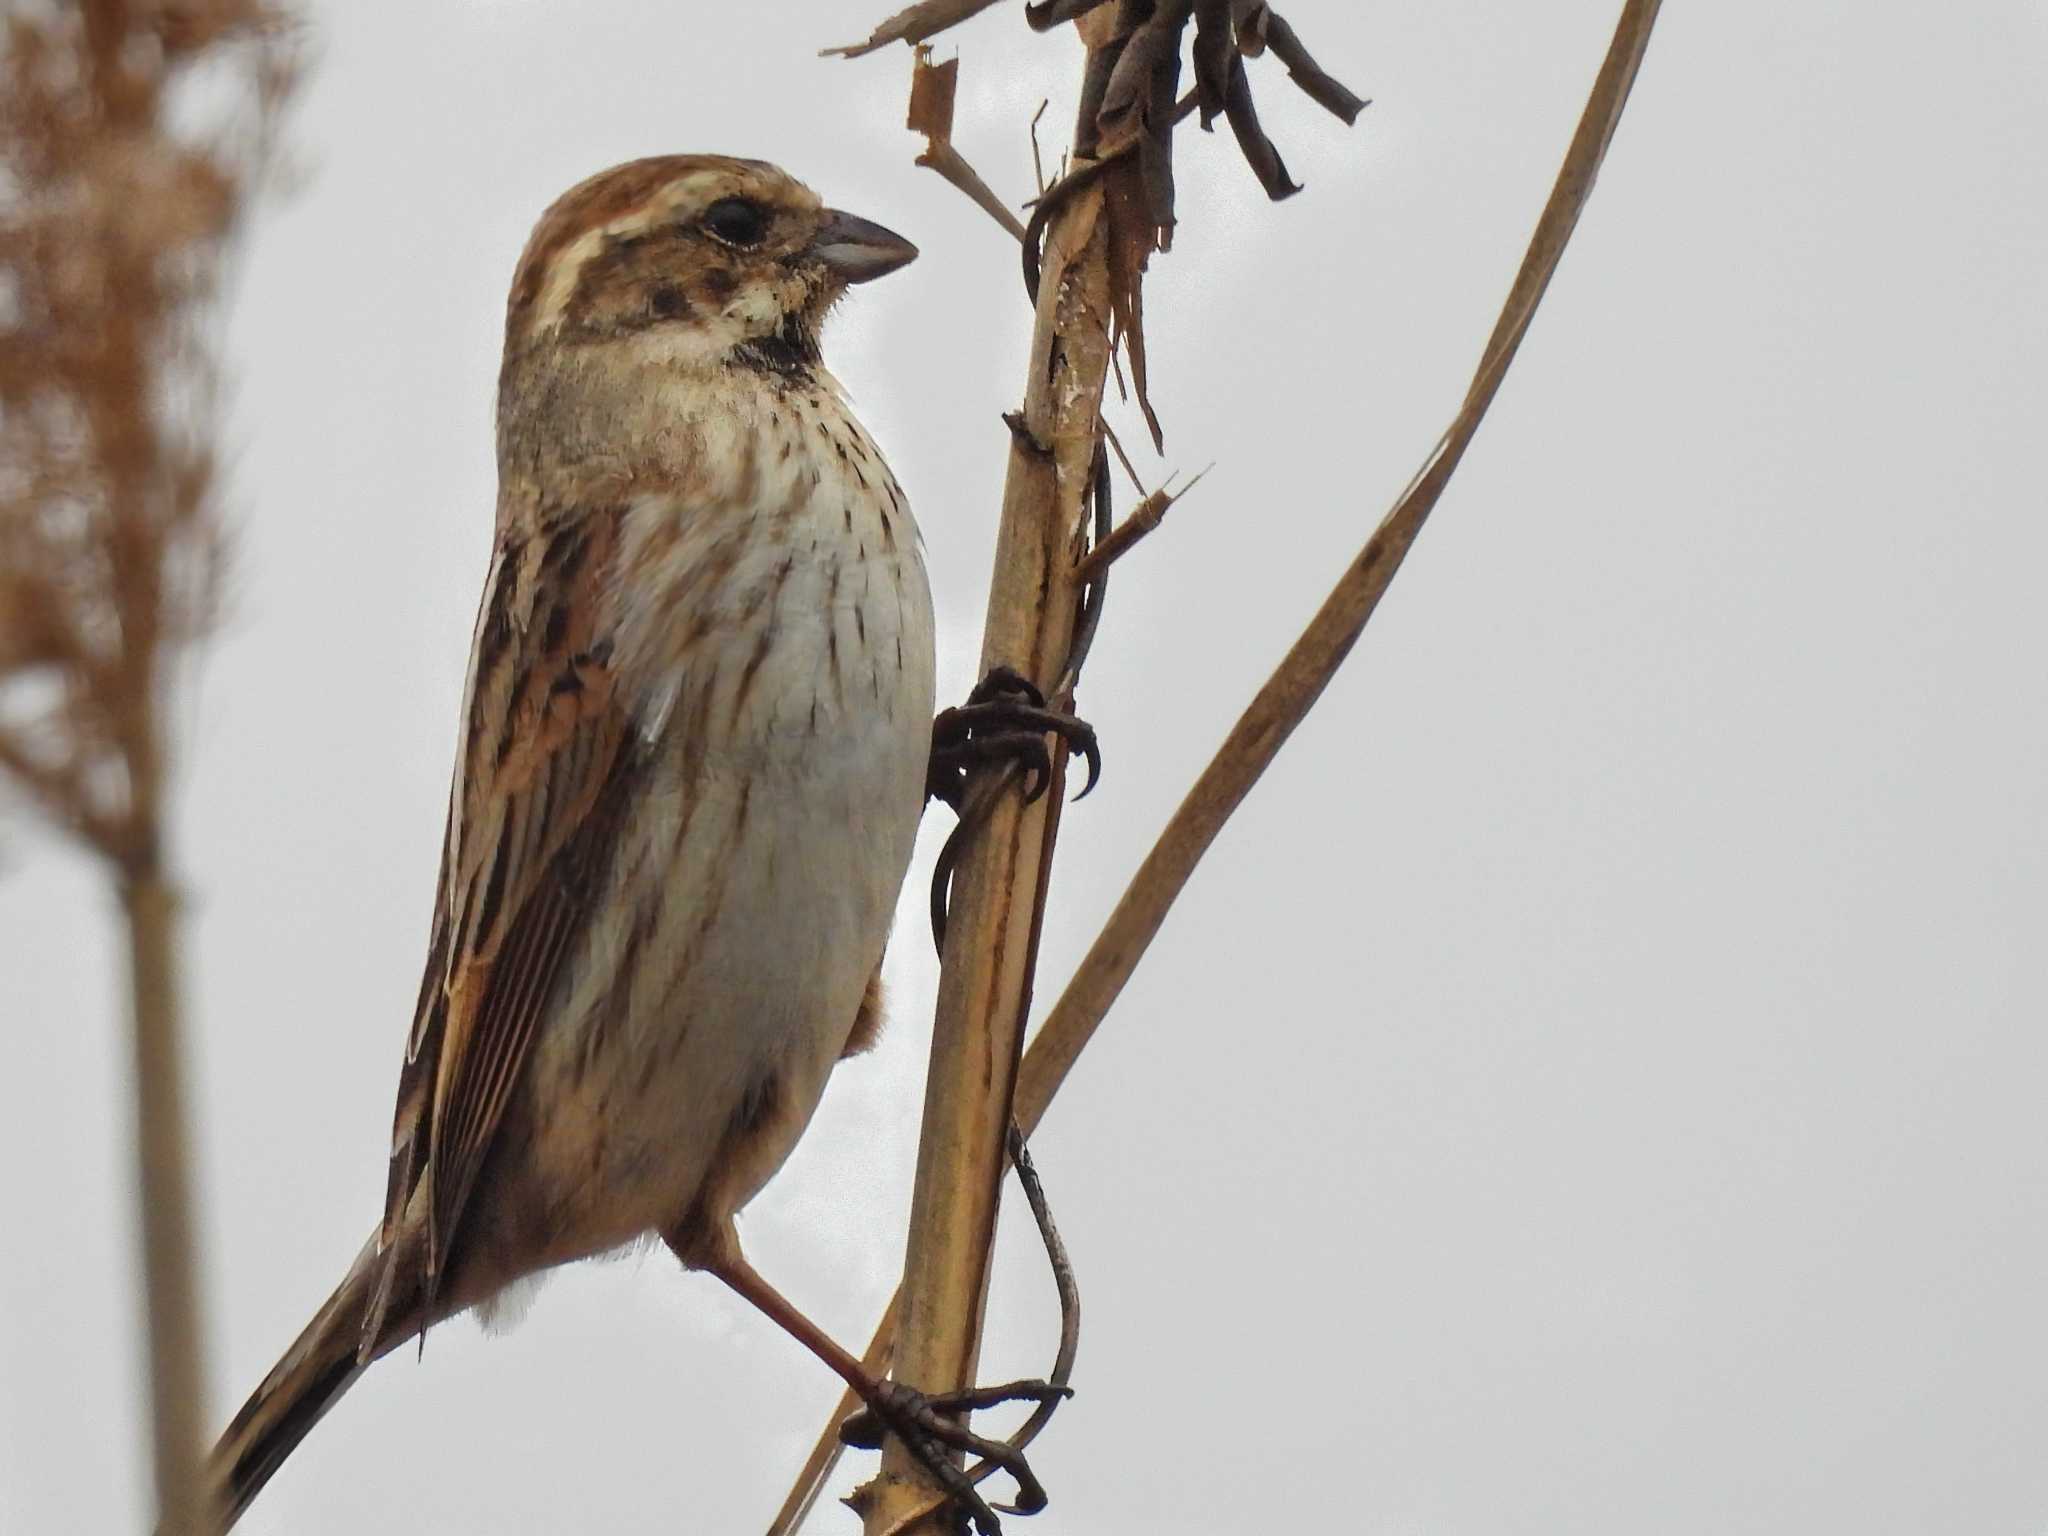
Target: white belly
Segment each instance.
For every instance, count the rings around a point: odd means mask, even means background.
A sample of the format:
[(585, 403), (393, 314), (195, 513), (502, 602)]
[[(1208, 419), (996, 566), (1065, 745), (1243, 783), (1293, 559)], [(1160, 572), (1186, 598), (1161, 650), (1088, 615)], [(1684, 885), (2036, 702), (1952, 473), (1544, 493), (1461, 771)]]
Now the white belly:
[(640, 709), (645, 780), (610, 874), (616, 889), (659, 889), (639, 923), (596, 924), (579, 948), (560, 998), (564, 1028), (547, 1030), (535, 1049), (531, 1102), (549, 1107), (532, 1152), (566, 1248), (595, 1252), (679, 1220), (702, 1185), (734, 1119), (771, 1079), (779, 1101), (772, 1144), (754, 1148), (742, 1202), (777, 1168), (810, 1118), (881, 957), (923, 806), (934, 689), (932, 614), (917, 532), (877, 456), (862, 479), (839, 457), (785, 497), (786, 527), (751, 521), (670, 526), (671, 508), (635, 508), (651, 557), (673, 560), (677, 578), (667, 602), (621, 615), (617, 670), (649, 680)]

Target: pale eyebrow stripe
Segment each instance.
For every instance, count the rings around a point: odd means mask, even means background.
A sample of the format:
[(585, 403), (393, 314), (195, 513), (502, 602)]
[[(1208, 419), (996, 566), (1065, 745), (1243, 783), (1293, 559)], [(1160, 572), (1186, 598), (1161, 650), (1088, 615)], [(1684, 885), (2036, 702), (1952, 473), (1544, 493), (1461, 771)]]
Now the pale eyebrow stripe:
[(556, 324), (573, 294), (583, 266), (613, 238), (641, 233), (669, 219), (677, 207), (699, 199), (729, 177), (720, 170), (700, 170), (663, 185), (636, 207), (579, 236), (552, 255), (546, 278), (528, 322), (528, 334), (537, 334)]

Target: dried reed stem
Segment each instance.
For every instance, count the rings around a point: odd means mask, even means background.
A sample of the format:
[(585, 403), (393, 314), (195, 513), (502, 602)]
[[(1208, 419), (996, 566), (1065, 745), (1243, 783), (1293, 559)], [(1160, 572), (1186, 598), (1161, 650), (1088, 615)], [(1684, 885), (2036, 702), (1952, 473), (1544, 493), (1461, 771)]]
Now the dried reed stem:
[(177, 976), (176, 894), (160, 872), (134, 868), (123, 874), (121, 892), (129, 939), (135, 1106), (135, 1142), (144, 1244), (154, 1451), (161, 1511), (159, 1531), (182, 1533), (212, 1529), (218, 1521), (205, 1510), (201, 1463), (207, 1429), (207, 1394), (202, 1362), (196, 1252)]
[[(1013, 790), (1001, 795), (970, 842), (955, 872), (906, 1257), (896, 1378), (929, 1392), (969, 1385), (975, 1370), (1014, 1078), (1027, 1014), (1043, 880), (1056, 832), (1057, 792), (1026, 806)], [(1097, 440), (1097, 415), (1110, 360), (1107, 232), (1099, 189), (1088, 189), (1054, 220), (1036, 318), (1022, 428), (1012, 436), (981, 662), (983, 671), (1006, 664), (1050, 686), (1060, 671), (1073, 635), (1079, 589), (1072, 572), (1084, 546), (1085, 506)], [(878, 1478), (863, 1490), (859, 1504), (869, 1536), (942, 1526), (919, 1520), (938, 1500), (927, 1476), (897, 1441), (890, 1441)]]
[[(1576, 226), (1639, 69), (1662, 0), (1627, 0), (1598, 77), (1511, 291), (1456, 417), (1415, 478), (1360, 552), (1184, 798), (1032, 1042), (1014, 1079), (1013, 1113), (1027, 1135), (1035, 1130), (1069, 1072), (1133, 971), (1203, 854), (1348, 655), (1460, 461), (1501, 383)], [(841, 1409), (824, 1432), (784, 1513), (806, 1510), (830, 1468)], [(871, 1358), (889, 1348), (902, 1293), (898, 1293), (869, 1347)]]

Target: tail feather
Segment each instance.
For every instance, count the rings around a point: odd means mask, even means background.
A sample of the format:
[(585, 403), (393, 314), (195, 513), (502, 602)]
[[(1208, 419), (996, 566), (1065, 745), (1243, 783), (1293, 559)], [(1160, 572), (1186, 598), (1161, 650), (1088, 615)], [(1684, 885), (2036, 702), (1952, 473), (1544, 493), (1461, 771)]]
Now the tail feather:
[(364, 1349), (365, 1326), (379, 1281), (389, 1267), (379, 1257), (374, 1235), (340, 1284), (230, 1423), (212, 1454), (210, 1469), (224, 1530), (232, 1526), (311, 1429), (357, 1380), (372, 1358), (391, 1346), (381, 1339), (375, 1349)]

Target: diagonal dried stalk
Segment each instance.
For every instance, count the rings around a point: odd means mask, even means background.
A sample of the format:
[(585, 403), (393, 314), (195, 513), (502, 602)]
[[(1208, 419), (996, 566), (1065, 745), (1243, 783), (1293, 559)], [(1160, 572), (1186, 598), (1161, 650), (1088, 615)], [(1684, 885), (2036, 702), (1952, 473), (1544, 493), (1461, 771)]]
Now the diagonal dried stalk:
[[(165, 848), (169, 770), (166, 699), (175, 657), (212, 622), (223, 543), (207, 429), (214, 373), (200, 334), (224, 260), (292, 78), (291, 38), (266, 0), (215, 0), (208, 5), (92, 0), (80, 6), (29, 5), (11, 15), (0, 53), (0, 471), (0, 772), (35, 809), (106, 861), (121, 895), (129, 945), (137, 1158), (147, 1307), (155, 1475), (164, 1531), (205, 1526), (198, 1462), (206, 1423), (178, 1010), (177, 895)], [(175, 84), (196, 65), (247, 88), (241, 109), (206, 141), (173, 130)]]
[(1628, 0), (1542, 216), (1458, 414), (1408, 487), (1340, 578), (1310, 623), (1240, 718), (1164, 829), (1035, 1037), (1018, 1081), (1015, 1113), (1027, 1133), (1033, 1129), (1133, 971), (1203, 854), (1341, 666), (1440, 498), (1498, 391), (1586, 204), (1642, 61), (1662, 0)]
[[(1016, 1075), (1013, 1102), (1016, 1119), (1027, 1135), (1033, 1132), (1147, 948), (1208, 846), (1321, 694), (1356, 642), (1470, 444), (1525, 334), (1588, 199), (1640, 67), (1662, 0), (1627, 0), (1595, 84), (1518, 274), (1457, 415), (1423, 465), (1185, 796), (1032, 1042)], [(790, 1533), (818, 1495), (836, 1460), (837, 1425), (854, 1404), (843, 1399), (817, 1441), (770, 1535)], [(900, 1291), (875, 1332), (868, 1359), (886, 1358), (895, 1344), (902, 1298)]]

